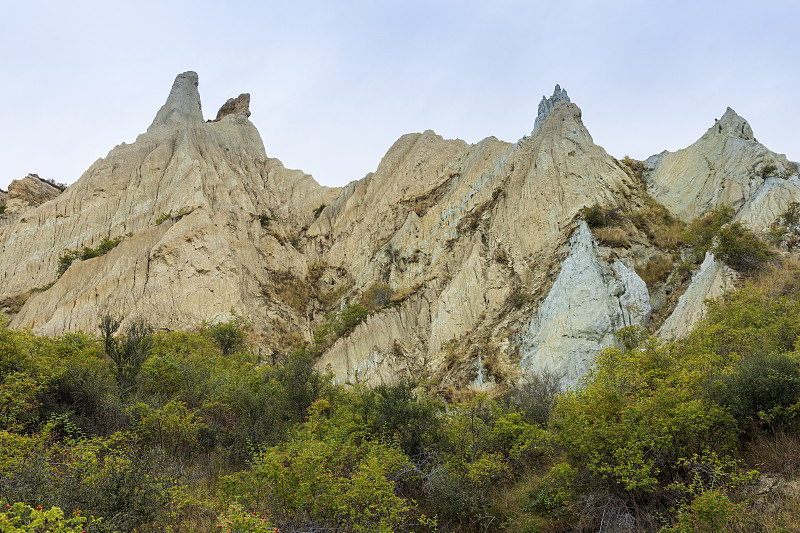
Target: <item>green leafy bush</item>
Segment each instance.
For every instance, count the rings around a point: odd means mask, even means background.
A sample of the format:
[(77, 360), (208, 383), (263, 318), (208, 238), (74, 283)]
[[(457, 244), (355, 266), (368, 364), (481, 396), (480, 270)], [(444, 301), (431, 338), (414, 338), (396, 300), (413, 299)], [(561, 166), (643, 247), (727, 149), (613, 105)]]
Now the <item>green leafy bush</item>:
[(762, 241), (752, 232), (748, 230), (739, 222), (733, 222), (721, 228), (717, 235), (717, 241), (711, 249), (716, 258), (720, 259), (733, 268), (746, 273), (752, 273), (772, 258), (768, 244)]
[(597, 204), (584, 207), (580, 210), (580, 217), (592, 228), (600, 228), (618, 224), (621, 220), (621, 214), (616, 208), (603, 206)]
[(697, 264), (702, 261), (706, 253), (712, 245), (714, 238), (723, 226), (729, 222), (733, 217), (734, 211), (731, 206), (723, 204), (715, 208), (709, 213), (692, 221), (683, 233), (683, 239), (691, 245), (694, 249), (694, 260)]
[(210, 323), (204, 322), (201, 328), (201, 333), (207, 336), (215, 342), (221, 351), (223, 356), (227, 356), (239, 350), (242, 350), (246, 345), (247, 332), (250, 328), (250, 322), (243, 316), (232, 309), (230, 312), (232, 317), (228, 320), (214, 323)]
[(79, 251), (71, 250), (64, 250), (59, 258), (59, 262), (58, 273), (59, 277), (65, 273), (72, 263), (78, 260), (87, 260), (104, 255), (117, 246), (126, 236), (119, 236), (113, 239), (103, 238), (100, 243), (96, 248), (86, 247)]

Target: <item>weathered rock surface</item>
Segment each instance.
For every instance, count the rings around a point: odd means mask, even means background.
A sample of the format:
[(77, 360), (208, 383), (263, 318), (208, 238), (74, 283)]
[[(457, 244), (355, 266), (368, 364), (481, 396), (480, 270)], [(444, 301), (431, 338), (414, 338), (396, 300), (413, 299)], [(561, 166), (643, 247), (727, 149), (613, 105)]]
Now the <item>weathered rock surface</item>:
[(535, 122), (533, 132), (537, 131), (536, 130), (559, 101), (570, 102), (570, 100), (567, 94), (566, 90), (561, 89), (560, 85), (556, 84), (553, 95), (549, 98), (543, 96), (538, 108), (538, 113)]
[[(105, 312), (131, 319), (145, 315), (157, 329), (189, 329), (234, 310), (251, 318), (263, 353), (291, 349), (283, 337), (307, 340), (328, 314), (378, 286), (388, 286), (397, 297), (326, 348), (316, 363), (318, 369), (332, 371), (338, 381), (358, 379), (375, 385), (407, 376), (435, 375), (444, 385), (486, 388), (522, 373), (548, 369), (564, 373), (566, 383), (575, 384), (586, 372), (595, 354), (614, 342), (614, 333), (623, 326), (647, 323), (651, 305), (647, 287), (635, 270), (660, 253), (645, 234), (632, 229), (630, 249), (598, 245), (585, 223), (579, 221), (582, 207), (600, 205), (630, 213), (648, 203), (640, 177), (598, 147), (582, 123), (580, 110), (560, 87), (540, 104), (532, 135), (512, 144), (490, 137), (476, 144), (444, 139), (431, 131), (404, 135), (394, 143), (373, 173), (340, 189), (321, 187), (309, 176), (268, 157), (258, 132), (249, 120), (249, 94), (226, 101), (213, 121), (203, 119), (196, 73), (179, 74), (165, 103), (146, 132), (132, 144), (117, 146), (65, 191), (46, 202), (31, 202), (17, 217), (0, 217), (0, 301), (15, 314), (11, 325), (50, 335), (81, 329), (93, 331)], [(729, 110), (700, 140), (684, 150), (650, 157), (645, 178), (649, 192), (686, 221), (724, 202), (735, 206), (738, 219), (759, 230), (773, 222), (800, 193), (796, 166), (756, 142), (748, 123)], [(733, 283), (733, 273), (708, 257), (660, 331), (663, 337), (680, 337), (703, 312), (704, 301)], [(65, 250), (97, 246), (103, 238), (124, 237), (107, 255), (73, 263), (59, 279), (58, 260)]]
[(11, 182), (5, 201), (7, 208), (7, 212), (20, 212), (40, 205), (56, 197), (63, 191), (54, 185), (40, 178), (35, 174), (30, 174), (20, 180), (15, 180)]
[(585, 222), (580, 222), (570, 240), (568, 256), (561, 265), (561, 270), (548, 294), (529, 323), (522, 337), (521, 366), (533, 372), (551, 371), (561, 375), (566, 384), (575, 385), (586, 372), (597, 353), (614, 343), (614, 333), (623, 327), (643, 324), (649, 316), (651, 310), (649, 296), (646, 285), (636, 273), (617, 260), (613, 265), (604, 264), (597, 256), (595, 242)]
[(689, 221), (722, 204), (729, 204), (737, 210), (763, 185), (768, 178), (782, 176), (787, 178), (798, 174), (797, 165), (787, 160), (785, 156), (773, 153), (755, 140), (750, 125), (729, 107), (724, 114), (697, 142), (686, 148), (673, 153), (665, 152), (646, 159), (648, 191), (661, 203), (684, 220)]
[[(605, 151), (595, 145), (582, 123), (579, 107), (563, 100), (552, 108), (532, 137), (513, 145), (490, 138), (470, 147), (461, 141), (447, 141), (431, 132), (404, 136), (390, 149), (373, 175), (347, 187), (310, 228), (308, 234), (317, 236), (322, 257), (331, 264), (349, 269), (358, 290), (377, 282), (387, 282), (397, 289), (420, 287), (428, 323), (421, 327), (419, 318), (399, 320), (415, 326), (393, 337), (426, 360), (434, 372), (441, 363), (442, 346), (476, 331), (488, 332), (497, 345), (510, 346), (520, 331), (511, 323), (503, 334), (498, 331), (502, 322), (523, 322), (530, 308), (510, 309), (509, 299), (515, 290), (535, 291), (548, 284), (547, 275), (555, 260), (555, 251), (567, 241), (580, 208), (597, 203), (614, 205), (632, 186), (631, 179)], [(385, 379), (386, 357), (392, 343), (374, 330), (371, 336), (357, 332), (333, 346), (320, 360), (318, 367), (331, 369), (343, 380), (358, 370), (360, 379)]]
[(228, 115), (239, 113), (244, 113), (248, 118), (251, 114), (249, 109), (250, 97), (250, 93), (244, 93), (235, 98), (231, 98), (220, 108), (214, 121), (218, 121)]
[[(0, 294), (13, 295), (57, 281), (49, 290), (33, 295), (12, 322), (13, 327), (31, 327), (40, 333), (53, 334), (80, 329), (94, 331), (99, 315), (110, 313), (131, 318), (146, 316), (157, 328), (192, 328), (201, 322), (234, 309), (265, 325), (274, 314), (287, 313), (284, 302), (265, 299), (262, 289), (271, 283), (271, 272), (291, 270), (303, 275), (307, 266), (300, 253), (285, 241), (281, 242), (259, 223), (258, 215), (267, 214), (276, 233), (288, 233), (311, 221), (313, 207), (334, 197), (338, 191), (320, 186), (305, 173), (285, 169), (279, 161), (267, 157), (259, 134), (243, 113), (229, 115), (211, 124), (202, 120), (196, 73), (179, 74), (167, 100), (147, 132), (130, 145), (119, 145), (104, 158), (97, 161), (79, 180), (54, 200), (29, 211), (17, 222), (0, 230)], [(108, 255), (74, 263), (61, 278), (57, 278), (58, 258), (65, 250), (97, 245), (103, 237), (111, 238), (129, 235)]]
[(691, 283), (686, 291), (679, 299), (677, 306), (659, 330), (658, 337), (671, 340), (683, 337), (690, 331), (692, 326), (704, 315), (706, 307), (706, 301), (717, 298), (723, 294), (725, 290), (733, 288), (737, 277), (737, 273), (719, 261), (715, 260), (713, 254), (708, 252), (699, 270), (694, 275)]

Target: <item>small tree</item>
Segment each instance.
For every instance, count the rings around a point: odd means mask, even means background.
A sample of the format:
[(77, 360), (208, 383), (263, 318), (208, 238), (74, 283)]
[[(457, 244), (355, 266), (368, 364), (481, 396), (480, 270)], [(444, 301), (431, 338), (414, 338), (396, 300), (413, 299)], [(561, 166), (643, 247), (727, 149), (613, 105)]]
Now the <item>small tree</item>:
[(246, 343), (247, 331), (250, 327), (250, 322), (243, 316), (239, 314), (233, 309), (231, 309), (232, 318), (230, 320), (213, 324), (204, 323), (202, 327), (202, 332), (210, 337), (218, 346), (223, 356), (228, 356), (245, 347)]
[(114, 366), (115, 376), (123, 395), (128, 393), (135, 384), (136, 378), (148, 356), (153, 345), (152, 328), (144, 319), (136, 319), (131, 322), (122, 338), (114, 336), (122, 321), (106, 314), (101, 320), (100, 329), (106, 355), (111, 359)]

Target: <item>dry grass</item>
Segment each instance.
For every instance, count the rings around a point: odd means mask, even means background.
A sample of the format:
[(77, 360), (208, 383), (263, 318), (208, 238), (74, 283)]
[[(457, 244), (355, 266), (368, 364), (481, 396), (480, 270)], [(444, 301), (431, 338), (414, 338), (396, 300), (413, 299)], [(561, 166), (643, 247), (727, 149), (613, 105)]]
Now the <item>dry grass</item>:
[(783, 260), (771, 263), (766, 266), (752, 278), (751, 282), (755, 289), (760, 293), (770, 297), (777, 297), (800, 290), (800, 260), (793, 258)]
[(779, 432), (775, 434), (766, 434), (755, 437), (746, 447), (744, 451), (746, 462), (752, 467), (762, 472), (781, 474), (790, 477), (800, 475), (800, 437), (791, 433)]
[(761, 531), (778, 532), (800, 532), (800, 436), (791, 433), (779, 432), (774, 434), (761, 434), (748, 443), (743, 453), (746, 464), (762, 473), (762, 480), (770, 479), (772, 485), (766, 493), (751, 495), (750, 499), (756, 513), (757, 523)]
[(291, 307), (299, 312), (305, 312), (312, 295), (312, 287), (307, 281), (296, 277), (290, 272), (274, 272), (275, 292), (277, 297)]
[(636, 179), (641, 182), (645, 181), (644, 180), (644, 170), (645, 170), (643, 162), (638, 160), (634, 160), (627, 155), (619, 162), (624, 165), (623, 168), (628, 174)]
[(12, 296), (10, 296), (0, 300), (0, 309), (10, 314), (17, 314), (24, 305), (31, 294), (29, 291)]
[(629, 234), (624, 228), (617, 226), (613, 226), (609, 227), (601, 227), (593, 229), (593, 234), (602, 245), (612, 247), (622, 247), (626, 248), (630, 247)]
[(672, 250), (676, 250), (686, 244), (684, 237), (685, 223), (672, 215), (665, 207), (654, 200), (649, 198), (647, 207), (634, 213), (632, 219), (637, 228), (645, 233), (655, 246)]
[(657, 255), (654, 259), (650, 259), (643, 269), (637, 269), (637, 273), (649, 288), (656, 284), (664, 281), (673, 270), (674, 262), (671, 256), (663, 255)]

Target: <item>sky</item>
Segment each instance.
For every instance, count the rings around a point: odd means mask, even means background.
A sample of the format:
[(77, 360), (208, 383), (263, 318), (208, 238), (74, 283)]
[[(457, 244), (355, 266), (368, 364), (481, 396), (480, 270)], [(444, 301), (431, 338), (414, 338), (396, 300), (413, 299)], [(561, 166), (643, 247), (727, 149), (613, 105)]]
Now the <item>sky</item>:
[(32, 172), (61, 183), (74, 183), (91, 164), (123, 141), (129, 143), (144, 132), (166, 99), (176, 74), (196, 70), (205, 118), (212, 118), (227, 99), (248, 91), (251, 95), (251, 120), (260, 131), (268, 155), (309, 173), (323, 185), (340, 186), (374, 171), (386, 151), (402, 134), (430, 129), (447, 138), (459, 138), (474, 143), (490, 135), (512, 143), (531, 132), (540, 100), (559, 83), (582, 110), (583, 120), (594, 140), (613, 156), (643, 159), (660, 151), (684, 148), (700, 137), (729, 106), (749, 121), (759, 142), (793, 160), (800, 160), (800, 30), (800, 1), (530, 1), (414, 0), (392, 1), (175, 1), (97, 2), (28, 1), (5, 4), (0, 39), (0, 100), (4, 108), (0, 125), (0, 189)]

